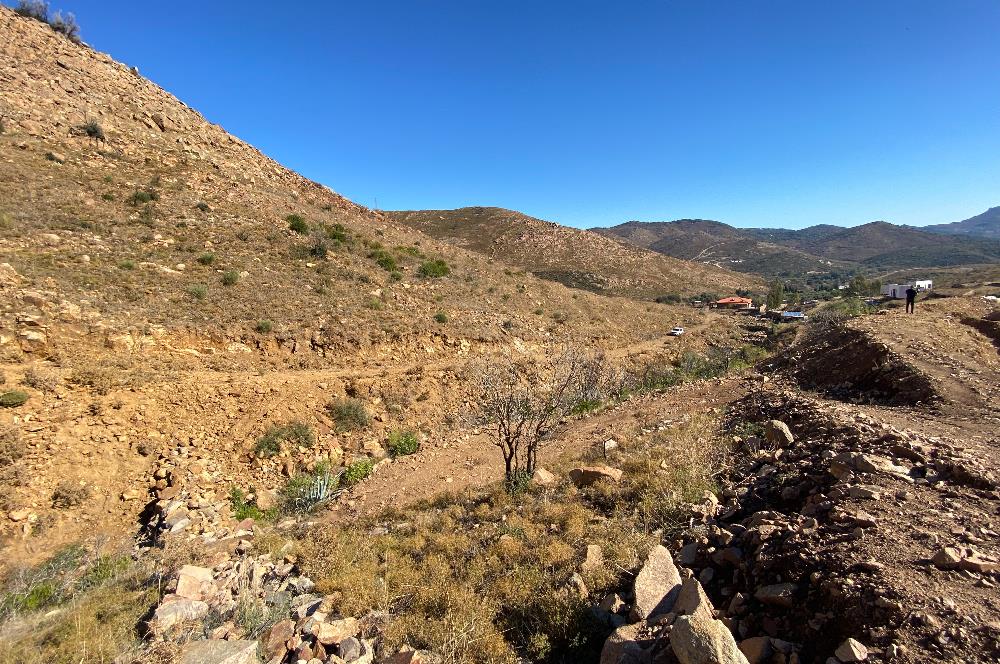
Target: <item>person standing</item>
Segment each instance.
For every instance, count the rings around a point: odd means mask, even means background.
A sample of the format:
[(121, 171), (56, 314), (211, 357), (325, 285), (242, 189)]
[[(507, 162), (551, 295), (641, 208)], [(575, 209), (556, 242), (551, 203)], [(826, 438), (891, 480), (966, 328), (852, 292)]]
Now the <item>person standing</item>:
[(914, 313), (915, 307), (915, 300), (917, 292), (911, 284), (905, 292), (906, 302), (906, 312), (911, 314)]

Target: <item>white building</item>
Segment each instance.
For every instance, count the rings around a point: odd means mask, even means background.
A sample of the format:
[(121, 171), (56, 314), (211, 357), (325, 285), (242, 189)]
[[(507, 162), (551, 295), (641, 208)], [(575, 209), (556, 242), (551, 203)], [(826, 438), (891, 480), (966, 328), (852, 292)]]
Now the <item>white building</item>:
[(883, 284), (881, 291), (882, 295), (888, 297), (895, 299), (905, 299), (906, 290), (912, 287), (918, 292), (931, 290), (933, 285), (932, 280), (917, 280), (911, 283), (895, 284)]
[(912, 284), (896, 284), (883, 284), (881, 292), (883, 296), (889, 297), (895, 299), (904, 299), (906, 290), (910, 288)]

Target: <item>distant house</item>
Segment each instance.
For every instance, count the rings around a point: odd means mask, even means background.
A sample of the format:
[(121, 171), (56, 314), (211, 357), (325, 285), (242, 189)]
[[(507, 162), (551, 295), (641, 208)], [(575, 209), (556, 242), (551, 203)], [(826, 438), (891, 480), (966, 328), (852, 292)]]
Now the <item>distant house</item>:
[(917, 280), (912, 283), (894, 284), (884, 284), (881, 291), (883, 296), (895, 299), (904, 299), (906, 290), (912, 287), (918, 292), (931, 290), (933, 286), (933, 280)]
[(808, 316), (804, 312), (798, 311), (782, 311), (780, 314), (780, 320), (783, 322), (798, 322), (807, 320)]
[(713, 303), (716, 308), (731, 309), (748, 309), (752, 308), (752, 299), (740, 297), (725, 297)]
[(894, 299), (901, 299), (905, 298), (905, 293), (907, 289), (911, 288), (911, 284), (896, 284), (883, 284), (881, 291), (882, 295)]

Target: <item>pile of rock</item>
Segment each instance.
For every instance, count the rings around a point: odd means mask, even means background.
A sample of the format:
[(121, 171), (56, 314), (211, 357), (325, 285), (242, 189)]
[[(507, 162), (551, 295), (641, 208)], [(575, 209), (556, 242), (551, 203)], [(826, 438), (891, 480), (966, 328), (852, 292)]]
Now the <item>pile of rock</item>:
[[(219, 563), (212, 568), (184, 565), (167, 585), (167, 591), (147, 625), (153, 641), (174, 641), (185, 644), (181, 652), (181, 662), (204, 663), (250, 664), (258, 662), (258, 642), (268, 664), (307, 662), (314, 664), (370, 664), (376, 661), (374, 640), (363, 637), (364, 621), (335, 614), (335, 598), (314, 593), (315, 585), (308, 577), (299, 574), (292, 555), (274, 561), (270, 555), (232, 557), (221, 553)], [(430, 653), (406, 650), (378, 661), (396, 664), (435, 662)]]

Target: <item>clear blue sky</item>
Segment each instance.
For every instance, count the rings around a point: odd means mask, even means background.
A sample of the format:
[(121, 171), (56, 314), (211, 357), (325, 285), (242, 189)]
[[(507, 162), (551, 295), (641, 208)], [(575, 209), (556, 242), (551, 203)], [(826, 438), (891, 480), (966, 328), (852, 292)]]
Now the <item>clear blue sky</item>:
[(711, 218), (742, 226), (803, 226), (816, 223), (859, 224), (876, 219), (915, 224), (959, 221), (1000, 203), (1000, 6), (997, 0), (673, 0), (618, 2), (518, 0), (267, 2), (136, 2), (132, 0), (53, 0), (53, 8), (75, 12), (87, 43), (131, 65), (203, 114), (284, 164), (363, 204), (395, 209), (498, 205), (575, 226), (607, 225), (633, 219)]

